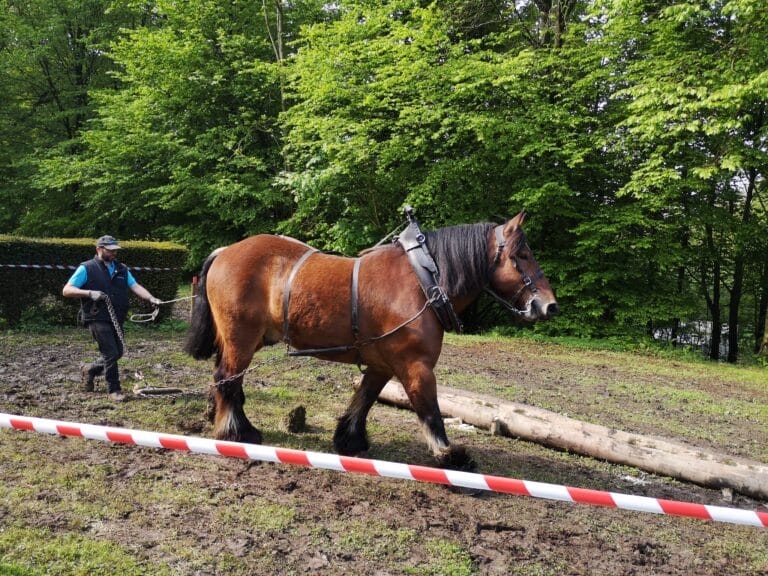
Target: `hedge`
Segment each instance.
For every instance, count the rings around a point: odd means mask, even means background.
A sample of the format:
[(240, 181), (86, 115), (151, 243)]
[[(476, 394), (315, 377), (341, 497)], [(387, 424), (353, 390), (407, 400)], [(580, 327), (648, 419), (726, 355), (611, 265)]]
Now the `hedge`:
[[(74, 324), (78, 321), (79, 299), (66, 299), (61, 296), (62, 288), (80, 263), (95, 256), (95, 239), (29, 238), (14, 236), (0, 235), (0, 322), (13, 326), (30, 314), (53, 323)], [(141, 241), (120, 241), (122, 248), (118, 259), (127, 265), (136, 279), (154, 295), (162, 300), (174, 300), (181, 278), (183, 265), (187, 258), (187, 248), (174, 243)], [(138, 313), (151, 310), (147, 303), (131, 294), (131, 308)], [(167, 318), (171, 312), (171, 306), (162, 306), (158, 319)]]

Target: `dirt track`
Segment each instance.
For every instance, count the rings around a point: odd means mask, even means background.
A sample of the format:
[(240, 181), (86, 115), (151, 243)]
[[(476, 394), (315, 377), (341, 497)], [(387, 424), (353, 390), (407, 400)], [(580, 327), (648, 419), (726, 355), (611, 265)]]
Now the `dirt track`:
[[(768, 574), (768, 530), (490, 494), (472, 498), (438, 486), (278, 465), (249, 465), (239, 461), (2, 430), (0, 470), (4, 480), (0, 502), (0, 557), (17, 565), (35, 567), (30, 573), (100, 573), (98, 558), (36, 560), (48, 544), (76, 538), (84, 551), (107, 544), (113, 556), (104, 561), (112, 573), (139, 574), (562, 574), (698, 574)], [(124, 375), (141, 371), (147, 384), (183, 387), (193, 393), (177, 399), (142, 399), (114, 405), (102, 394), (80, 392), (76, 367), (93, 354), (93, 345), (81, 330), (46, 336), (13, 335), (0, 341), (0, 409), (5, 412), (176, 433), (210, 435), (202, 416), (204, 387), (210, 376), (210, 365), (189, 361), (178, 352), (181, 335), (131, 332)], [(318, 363), (276, 360), (249, 376), (247, 412), (263, 431), (268, 444), (329, 452), (335, 420), (347, 401), (355, 368)], [(761, 504), (738, 496), (730, 504), (717, 492), (475, 431), (451, 429), (450, 436), (470, 449), (484, 473), (657, 497), (765, 510)], [(447, 344), (439, 373), (443, 380), (461, 379), (485, 386), (509, 384), (500, 394), (524, 400), (535, 387), (565, 391), (570, 369), (588, 373), (597, 389), (608, 388), (621, 368), (554, 361), (551, 349), (525, 348), (517, 343)], [(431, 464), (413, 414), (377, 405), (371, 417), (371, 458)], [(587, 412), (607, 425), (632, 426), (583, 395), (573, 402), (574, 413)], [(309, 431), (289, 435), (281, 426), (282, 417), (297, 403), (307, 406)], [(723, 433), (736, 452), (749, 452), (739, 440), (765, 431), (766, 422), (744, 422), (743, 428)], [(657, 405), (649, 429), (685, 417)], [(18, 542), (38, 538), (47, 544), (25, 551)], [(720, 434), (699, 441), (724, 449)], [(701, 381), (705, 389), (720, 386), (712, 379)], [(138, 382), (125, 379), (125, 389)]]

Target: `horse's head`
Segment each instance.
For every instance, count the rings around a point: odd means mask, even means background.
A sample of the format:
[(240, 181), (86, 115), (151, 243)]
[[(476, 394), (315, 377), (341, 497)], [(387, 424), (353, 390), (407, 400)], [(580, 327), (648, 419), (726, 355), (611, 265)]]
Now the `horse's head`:
[(502, 303), (506, 308), (525, 321), (532, 322), (549, 319), (559, 313), (559, 308), (553, 291), (534, 257), (522, 228), (527, 215), (524, 211), (515, 217), (496, 227), (491, 245), (494, 252), (490, 284), (486, 291)]

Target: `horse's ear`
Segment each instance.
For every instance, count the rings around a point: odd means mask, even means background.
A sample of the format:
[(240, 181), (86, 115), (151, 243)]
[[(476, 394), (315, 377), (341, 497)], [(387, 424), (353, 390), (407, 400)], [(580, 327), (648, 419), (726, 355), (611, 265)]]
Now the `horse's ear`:
[(513, 218), (507, 221), (506, 225), (504, 230), (505, 234), (509, 234), (516, 229), (523, 225), (527, 218), (527, 211), (522, 211)]

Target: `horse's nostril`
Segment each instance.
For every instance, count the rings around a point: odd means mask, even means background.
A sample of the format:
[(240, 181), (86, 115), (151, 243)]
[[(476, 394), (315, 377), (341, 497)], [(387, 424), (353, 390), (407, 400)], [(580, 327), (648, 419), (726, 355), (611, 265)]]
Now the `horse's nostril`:
[(559, 305), (555, 302), (551, 302), (553, 303), (550, 303), (546, 306), (545, 311), (547, 317), (552, 317), (558, 315), (560, 312)]

